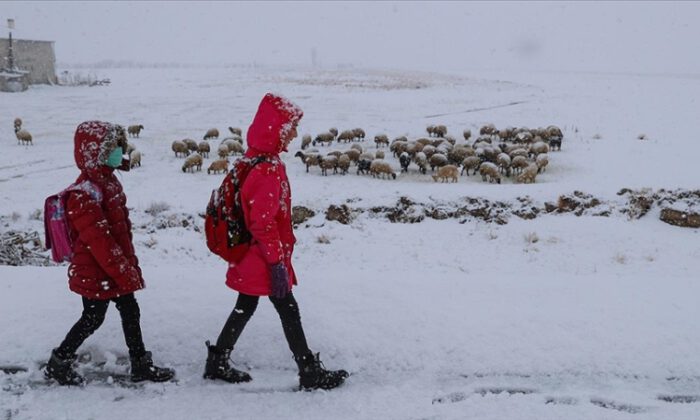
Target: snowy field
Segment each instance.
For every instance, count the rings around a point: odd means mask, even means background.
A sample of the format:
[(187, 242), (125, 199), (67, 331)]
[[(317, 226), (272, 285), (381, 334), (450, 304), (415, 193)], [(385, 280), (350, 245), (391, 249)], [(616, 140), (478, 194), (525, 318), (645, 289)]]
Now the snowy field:
[[(77, 389), (31, 385), (42, 377), (39, 368), (81, 313), (80, 297), (68, 291), (65, 266), (0, 266), (0, 364), (27, 365), (30, 372), (0, 376), (0, 418), (7, 419), (279, 419), (700, 419), (700, 236), (698, 230), (675, 227), (659, 221), (659, 205), (637, 220), (624, 213), (628, 199), (619, 190), (698, 189), (700, 75), (476, 71), (453, 74), (231, 67), (219, 68), (103, 69), (95, 72), (113, 81), (108, 87), (33, 87), (25, 93), (0, 94), (0, 231), (44, 232), (38, 217), (44, 198), (71, 183), (78, 173), (73, 160), (72, 137), (78, 123), (92, 119), (146, 126), (134, 144), (143, 154), (142, 167), (121, 175), (135, 227), (134, 239), (148, 287), (138, 295), (146, 344), (158, 362), (177, 369), (178, 383), (140, 385), (134, 388), (96, 384)], [(550, 152), (550, 165), (534, 184), (487, 184), (477, 176), (461, 177), (457, 184), (439, 184), (415, 168), (389, 181), (354, 174), (321, 176), (318, 167), (308, 173), (298, 157), (299, 138), (284, 157), (292, 185), (293, 203), (313, 209), (316, 215), (298, 227), (295, 266), (301, 283), (295, 290), (309, 342), (328, 368), (344, 368), (352, 373), (345, 386), (331, 392), (290, 392), (297, 383), (295, 367), (271, 303), (262, 302), (239, 342), (232, 360), (252, 374), (253, 382), (239, 386), (202, 380), (207, 339), (215, 339), (237, 296), (224, 285), (225, 264), (206, 250), (200, 215), (222, 176), (201, 172), (184, 174), (170, 142), (189, 137), (200, 141), (207, 128), (247, 127), (265, 91), (281, 92), (306, 111), (298, 133), (314, 135), (329, 128), (364, 128), (369, 139), (361, 145), (374, 152), (373, 135), (425, 137), (427, 124), (444, 124), (461, 143), (464, 128), (476, 133), (481, 125), (543, 127), (556, 123), (565, 133), (561, 152)], [(510, 215), (502, 225), (469, 216), (425, 219), (419, 223), (394, 223), (370, 208), (395, 207), (401, 198), (449, 211), (472, 199), (513, 204), (524, 198), (540, 209), (577, 190), (599, 199), (608, 216), (551, 212), (529, 220)], [(80, 348), (117, 373), (127, 371), (120, 361), (127, 354), (116, 310), (111, 308), (104, 326)], [(325, 220), (326, 208), (344, 203), (355, 211), (351, 224)], [(34, 146), (18, 146), (11, 125), (18, 116), (34, 137)], [(343, 150), (349, 146), (335, 144), (322, 150)], [(698, 203), (675, 203), (698, 211)], [(398, 173), (398, 160), (386, 154)]]

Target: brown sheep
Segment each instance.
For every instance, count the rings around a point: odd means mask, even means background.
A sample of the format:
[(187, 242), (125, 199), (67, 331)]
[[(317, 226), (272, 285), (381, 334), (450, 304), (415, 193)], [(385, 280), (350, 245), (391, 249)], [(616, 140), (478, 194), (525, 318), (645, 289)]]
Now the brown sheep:
[(466, 172), (467, 176), (469, 176), (469, 170), (471, 169), (473, 170), (473, 174), (475, 174), (481, 163), (481, 161), (478, 157), (474, 156), (468, 156), (463, 160), (462, 165), (462, 173)]
[(140, 134), (140, 131), (144, 129), (144, 125), (130, 125), (127, 130), (128, 132), (129, 137), (136, 137), (138, 138)]
[(356, 136), (354, 131), (352, 130), (343, 130), (337, 137), (337, 141), (339, 142), (343, 141), (344, 142), (352, 142), (355, 138)]
[(351, 131), (354, 133), (354, 139), (352, 140), (356, 139), (360, 141), (364, 141), (366, 135), (365, 131), (361, 128), (356, 128)]
[(33, 140), (32, 136), (27, 130), (16, 128), (15, 131), (16, 136), (19, 144), (33, 144)]
[(383, 145), (389, 146), (389, 140), (387, 135), (383, 134), (379, 134), (374, 137), (374, 141), (376, 145), (376, 147), (381, 147), (379, 146)]
[(219, 159), (212, 162), (207, 170), (207, 173), (210, 174), (213, 172), (216, 174), (220, 171), (224, 173), (228, 171), (228, 167), (229, 163), (227, 159)]
[(195, 170), (200, 171), (202, 166), (203, 162), (201, 155), (194, 153), (186, 158), (184, 163), (182, 167), (182, 172), (188, 172), (188, 171), (193, 173)]
[(234, 127), (228, 127), (228, 129), (233, 135), (237, 136), (242, 137), (242, 131), (240, 128)]
[(172, 142), (171, 148), (175, 153), (176, 158), (177, 156), (178, 158), (181, 153), (183, 157), (189, 155), (190, 152), (188, 147), (186, 143), (182, 141), (177, 140)]
[(209, 157), (210, 147), (209, 143), (205, 141), (203, 141), (198, 144), (197, 152), (203, 156), (208, 158)]
[(329, 146), (335, 139), (335, 137), (332, 133), (328, 132), (325, 132), (327, 133), (322, 133), (317, 135), (316, 138), (312, 141), (312, 145), (316, 146), (317, 143), (322, 143), (320, 144), (328, 143)]
[(432, 177), (436, 183), (439, 179), (443, 182), (447, 182), (449, 180), (456, 183), (458, 180), (459, 174), (457, 166), (453, 165), (446, 165), (439, 168), (436, 175), (433, 175)]
[(540, 154), (536, 157), (535, 162), (538, 168), (537, 172), (540, 173), (540, 172), (544, 172), (549, 162), (547, 153), (543, 153), (541, 154)]
[(204, 135), (203, 140), (207, 140), (211, 138), (217, 138), (219, 137), (219, 133), (218, 129), (214, 128), (210, 128), (212, 129), (207, 130), (206, 134)]
[(328, 169), (333, 169), (333, 173), (337, 173), (338, 165), (338, 157), (332, 155), (328, 155), (330, 156), (321, 157), (319, 162), (319, 166), (322, 172), (322, 175), (327, 176), (328, 173)]
[(390, 164), (386, 162), (381, 159), (375, 159), (370, 163), (369, 172), (374, 177), (382, 176), (380, 177), (384, 178), (384, 175), (393, 177), (391, 178), (396, 180), (396, 174), (391, 167)]
[(197, 142), (192, 139), (187, 138), (182, 140), (182, 142), (186, 144), (188, 149), (190, 152), (194, 152), (197, 151), (198, 147), (198, 146)]
[(310, 135), (306, 134), (302, 136), (301, 149), (304, 150), (312, 143), (312, 138)]
[(530, 163), (531, 162), (524, 156), (516, 156), (512, 158), (511, 167), (513, 173), (520, 173), (526, 168), (527, 168)]
[(518, 183), (534, 183), (536, 176), (538, 172), (538, 166), (534, 163), (532, 163), (522, 171), (522, 173), (518, 175), (516, 179)]
[(449, 163), (447, 158), (444, 154), (438, 153), (434, 154), (428, 158), (430, 166), (431, 166), (431, 171), (432, 171), (437, 167), (441, 167), (446, 165)]
[(16, 131), (21, 128), (22, 124), (23, 123), (21, 118), (18, 117), (14, 119), (14, 125), (15, 131)]
[(306, 166), (306, 171), (308, 174), (310, 166), (319, 166), (319, 164), (321, 159), (320, 155), (316, 154), (305, 154), (299, 150), (295, 155), (295, 157), (299, 157)]
[(346, 175), (348, 171), (350, 166), (351, 161), (350, 157), (346, 154), (343, 154), (339, 156), (337, 165), (338, 169), (340, 169), (342, 175)]
[(228, 157), (230, 152), (228, 146), (225, 144), (220, 144), (217, 150), (217, 155), (222, 159), (224, 159)]

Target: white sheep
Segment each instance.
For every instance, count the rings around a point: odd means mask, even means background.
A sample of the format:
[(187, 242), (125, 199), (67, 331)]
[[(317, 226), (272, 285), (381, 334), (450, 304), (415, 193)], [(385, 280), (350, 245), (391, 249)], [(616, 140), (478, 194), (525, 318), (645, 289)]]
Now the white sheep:
[(338, 158), (334, 155), (329, 155), (320, 158), (319, 166), (321, 169), (322, 175), (327, 176), (329, 169), (333, 169), (333, 173), (337, 173), (338, 165)]
[(530, 162), (525, 156), (516, 156), (512, 158), (511, 164), (511, 168), (514, 174), (519, 173), (520, 173), (526, 168), (529, 166)]
[(432, 176), (432, 177), (436, 183), (439, 179), (443, 182), (447, 182), (449, 180), (456, 183), (459, 177), (459, 172), (457, 166), (453, 165), (446, 165), (439, 168), (436, 174)]
[(538, 166), (534, 163), (530, 163), (516, 178), (517, 183), (534, 183), (538, 172)]
[(224, 145), (228, 148), (229, 154), (235, 155), (236, 154), (241, 154), (241, 155), (245, 152), (243, 147), (241, 144), (234, 140), (229, 139), (222, 142), (222, 145)]
[(186, 158), (184, 163), (182, 167), (182, 172), (188, 172), (188, 171), (193, 173), (195, 170), (200, 171), (203, 163), (203, 157), (197, 153), (193, 153)]
[(392, 169), (390, 164), (381, 159), (376, 159), (371, 162), (369, 169), (370, 174), (371, 173), (374, 178), (380, 176), (384, 179), (384, 175), (393, 177), (391, 178), (396, 180), (396, 174)]
[(224, 159), (228, 157), (230, 152), (228, 146), (225, 144), (220, 144), (217, 150), (217, 155), (222, 159)]
[(351, 163), (351, 161), (350, 157), (346, 154), (341, 154), (338, 158), (337, 166), (343, 175), (347, 174), (348, 171)]
[(421, 152), (416, 153), (413, 158), (413, 160), (419, 168), (419, 171), (424, 175), (427, 171), (428, 163), (428, 159), (425, 153), (421, 151)]
[(535, 157), (540, 154), (549, 152), (549, 146), (543, 141), (537, 141), (530, 146), (529, 151), (529, 156), (533, 156)]
[(498, 168), (494, 163), (490, 162), (483, 162), (479, 168), (480, 175), (482, 176), (482, 181), (486, 182), (488, 180), (491, 184), (495, 180), (499, 185), (501, 182), (501, 177)]
[(496, 163), (500, 171), (506, 175), (506, 176), (510, 176), (511, 169), (510, 168), (512, 162), (510, 156), (506, 153), (499, 153), (496, 159)]
[(129, 160), (130, 158), (129, 165), (130, 169), (132, 169), (137, 166), (141, 168), (141, 160), (142, 156), (141, 152), (137, 150), (133, 150), (129, 155)]
[(447, 158), (444, 154), (440, 153), (436, 153), (429, 157), (429, 163), (431, 167), (431, 171), (432, 171), (437, 167), (441, 167), (446, 165), (449, 163)]
[(538, 155), (535, 159), (535, 162), (538, 168), (538, 173), (543, 172), (545, 171), (548, 164), (549, 162), (547, 153), (543, 153)]

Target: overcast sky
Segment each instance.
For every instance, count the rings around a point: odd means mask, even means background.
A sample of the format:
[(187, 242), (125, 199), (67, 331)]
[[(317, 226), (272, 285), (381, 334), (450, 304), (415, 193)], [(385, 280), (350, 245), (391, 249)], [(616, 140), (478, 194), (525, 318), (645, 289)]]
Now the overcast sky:
[(618, 71), (700, 73), (700, 2), (694, 2), (448, 2), (188, 2), (61, 2), (0, 2), (0, 24), (7, 37), (7, 18), (15, 18), (13, 37), (54, 41), (58, 63), (91, 63), (109, 59), (142, 62), (168, 62), (209, 64), (242, 63), (311, 65), (315, 51), (316, 63), (325, 67), (350, 64), (360, 67), (437, 70), (455, 70), (463, 68), (502, 68), (508, 66), (552, 70)]

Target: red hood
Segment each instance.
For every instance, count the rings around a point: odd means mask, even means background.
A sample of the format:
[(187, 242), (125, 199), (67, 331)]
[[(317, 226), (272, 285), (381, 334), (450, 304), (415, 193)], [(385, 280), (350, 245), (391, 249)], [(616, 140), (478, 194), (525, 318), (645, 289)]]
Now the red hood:
[(288, 130), (302, 118), (303, 112), (298, 106), (289, 100), (279, 95), (268, 93), (262, 99), (253, 121), (250, 126), (247, 133), (247, 141), (249, 148), (268, 154), (277, 154), (282, 151), (281, 136), (284, 130)]
[(77, 167), (91, 178), (98, 176), (106, 170), (110, 172), (114, 170), (103, 164), (108, 156), (117, 146), (119, 142), (119, 132), (122, 127), (107, 122), (97, 121), (82, 122), (77, 128), (74, 138), (74, 156)]

